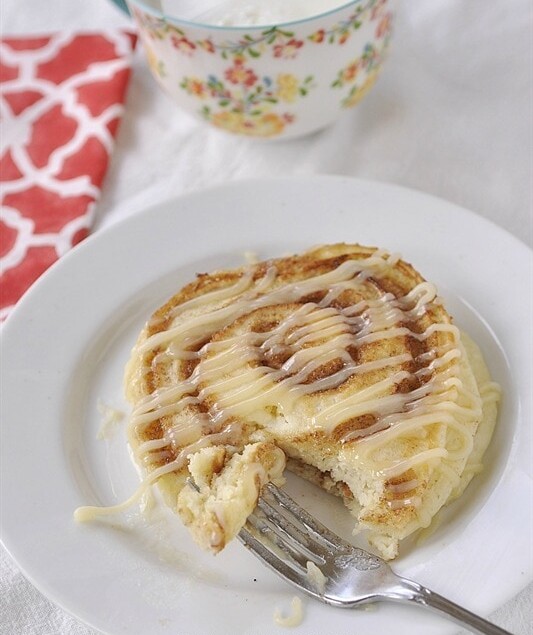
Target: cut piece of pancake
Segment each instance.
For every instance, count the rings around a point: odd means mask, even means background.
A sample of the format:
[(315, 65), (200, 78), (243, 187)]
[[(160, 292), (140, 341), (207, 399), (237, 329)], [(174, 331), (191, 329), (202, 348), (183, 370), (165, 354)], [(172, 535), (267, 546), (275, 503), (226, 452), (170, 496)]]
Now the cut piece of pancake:
[(460, 493), (476, 470), (496, 419), (497, 387), (491, 382), (478, 349), (456, 329), (435, 290), (412, 266), (387, 251), (356, 245), (340, 244), (316, 248), (298, 255), (199, 276), (154, 313), (140, 335), (125, 373), (126, 392), (133, 406), (128, 435), (135, 458), (150, 482), (157, 482), (169, 506), (179, 514), (199, 544), (217, 553), (235, 536), (254, 508), (263, 485), (268, 481), (281, 482), (286, 458), (289, 468), (343, 498), (354, 515), (354, 528), (368, 530), (370, 543), (387, 560), (397, 555), (399, 541), (428, 523), (449, 498)]

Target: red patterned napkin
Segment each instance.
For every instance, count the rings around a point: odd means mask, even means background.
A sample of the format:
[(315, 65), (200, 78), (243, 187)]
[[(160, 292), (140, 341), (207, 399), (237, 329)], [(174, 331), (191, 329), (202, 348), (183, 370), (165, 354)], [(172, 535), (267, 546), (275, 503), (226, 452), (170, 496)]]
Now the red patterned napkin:
[(137, 36), (121, 31), (99, 33), (58, 34), (42, 37), (0, 38), (0, 320), (5, 318), (23, 293), (53, 262), (88, 234), (95, 204), (107, 168), (130, 74), (130, 58)]

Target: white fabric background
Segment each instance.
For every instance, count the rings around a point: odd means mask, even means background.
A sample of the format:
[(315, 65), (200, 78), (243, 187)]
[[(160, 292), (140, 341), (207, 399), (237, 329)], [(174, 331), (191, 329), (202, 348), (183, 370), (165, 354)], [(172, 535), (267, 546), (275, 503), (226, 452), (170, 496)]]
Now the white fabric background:
[[(179, 112), (151, 79), (140, 49), (136, 54), (126, 110), (97, 213), (95, 232), (158, 201), (218, 183), (250, 177), (317, 173), (344, 174), (401, 184), (436, 195), (475, 211), (532, 245), (533, 104), (532, 89), (532, 4), (524, 0), (397, 0), (397, 17), (391, 55), (376, 86), (368, 98), (330, 129), (303, 139), (286, 142), (263, 143), (227, 136)], [(27, 582), (5, 551), (0, 547), (0, 634), (5, 635), (90, 635), (93, 631), (51, 604)], [(128, 19), (106, 0), (44, 2), (40, 0), (1, 0), (2, 29), (4, 34), (40, 33), (67, 29), (90, 30), (130, 24)], [(516, 635), (531, 635), (533, 619), (533, 584), (494, 614), (491, 619)], [(498, 584), (498, 573), (494, 571), (494, 585)]]

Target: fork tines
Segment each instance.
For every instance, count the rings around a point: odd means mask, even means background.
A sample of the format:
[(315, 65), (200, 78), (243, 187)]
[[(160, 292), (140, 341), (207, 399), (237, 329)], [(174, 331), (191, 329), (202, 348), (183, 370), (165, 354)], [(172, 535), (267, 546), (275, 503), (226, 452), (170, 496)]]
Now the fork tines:
[(309, 514), (282, 490), (270, 483), (264, 487), (256, 509), (249, 517), (246, 525), (239, 534), (240, 540), (279, 574), (297, 585), (304, 586), (309, 592), (316, 593), (316, 586), (309, 576), (308, 562), (312, 562), (321, 569), (332, 556), (345, 548), (352, 549), (350, 545), (337, 536)]

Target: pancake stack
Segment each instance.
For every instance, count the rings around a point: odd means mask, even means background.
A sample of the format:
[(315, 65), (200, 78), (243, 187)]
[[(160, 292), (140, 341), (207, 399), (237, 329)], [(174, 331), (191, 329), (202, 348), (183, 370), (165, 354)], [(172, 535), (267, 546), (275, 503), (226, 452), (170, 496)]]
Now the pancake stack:
[(202, 547), (217, 553), (236, 535), (255, 506), (263, 485), (270, 481), (281, 485), (285, 466), (342, 498), (354, 516), (354, 530), (365, 530), (372, 548), (388, 560), (398, 555), (399, 541), (428, 524), (447, 501), (461, 493), (479, 467), (496, 419), (498, 389), (490, 378), (477, 347), (457, 329), (433, 286), (398, 256), (370, 246), (336, 244), (231, 270), (201, 274), (156, 311), (141, 332), (126, 370), (126, 391), (133, 408), (129, 429), (130, 446), (147, 483), (157, 483), (168, 505), (177, 512)]

